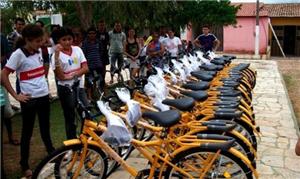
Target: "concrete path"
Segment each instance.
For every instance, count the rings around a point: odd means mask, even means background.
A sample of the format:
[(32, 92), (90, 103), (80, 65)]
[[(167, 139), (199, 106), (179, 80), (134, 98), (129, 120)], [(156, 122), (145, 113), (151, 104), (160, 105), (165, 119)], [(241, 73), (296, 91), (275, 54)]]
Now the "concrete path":
[(262, 179), (263, 178), (271, 178), (300, 179), (300, 157), (296, 157), (294, 150), (296, 142), (298, 138), (299, 131), (295, 116), (282, 78), (278, 70), (276, 61), (255, 61), (251, 60), (251, 66), (257, 70), (257, 85), (254, 90), (254, 97), (253, 101), (254, 111), (256, 115), (256, 120), (261, 129), (262, 137), (258, 147), (258, 154), (257, 167)]
[[(260, 142), (259, 140), (258, 151), (257, 169), (260, 174), (260, 178), (269, 178), (300, 179), (300, 158), (295, 155), (294, 149), (299, 133), (294, 114), (283, 80), (278, 70), (276, 61), (266, 60), (236, 60), (239, 62), (250, 62), (252, 67), (257, 70), (257, 84), (254, 90), (253, 97), (253, 103), (256, 116), (256, 120), (261, 129), (262, 137)], [(137, 152), (134, 152), (128, 162), (138, 169), (144, 169), (148, 162), (140, 156)], [(121, 169), (119, 169), (111, 175), (110, 179), (117, 179), (121, 178), (124, 179), (131, 178), (128, 173)], [(51, 78), (52, 72), (50, 75), (50, 82), (51, 94), (55, 96), (56, 94), (55, 84), (53, 78)], [(111, 79), (105, 79), (108, 81)]]

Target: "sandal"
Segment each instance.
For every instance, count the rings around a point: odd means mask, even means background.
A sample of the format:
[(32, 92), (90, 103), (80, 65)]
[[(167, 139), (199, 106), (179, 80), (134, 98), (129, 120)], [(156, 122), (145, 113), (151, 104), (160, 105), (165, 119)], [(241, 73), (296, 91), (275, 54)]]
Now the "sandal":
[(9, 143), (12, 145), (16, 145), (16, 146), (20, 145), (20, 141), (16, 139), (12, 139), (8, 141), (10, 142)]
[(32, 175), (32, 170), (28, 169), (24, 171), (23, 172), (23, 177), (25, 177), (27, 179), (31, 179)]

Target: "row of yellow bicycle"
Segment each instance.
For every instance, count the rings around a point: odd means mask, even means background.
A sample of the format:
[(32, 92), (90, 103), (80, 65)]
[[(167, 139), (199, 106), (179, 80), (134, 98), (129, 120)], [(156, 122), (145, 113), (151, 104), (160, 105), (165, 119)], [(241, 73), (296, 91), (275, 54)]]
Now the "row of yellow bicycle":
[[(120, 166), (135, 178), (259, 178), (256, 169), (256, 163), (257, 137), (259, 137), (259, 128), (256, 124), (252, 104), (252, 92), (256, 82), (256, 72), (250, 68), (250, 64), (238, 63), (230, 63), (235, 58), (231, 56), (222, 56), (209, 61), (209, 64), (201, 62), (201, 58), (192, 56), (186, 56), (179, 60), (172, 60), (171, 66), (162, 69), (152, 66), (151, 74), (132, 81), (130, 86), (126, 84), (115, 89), (115, 94), (101, 98), (97, 103), (98, 113), (83, 105), (77, 95), (78, 104), (77, 108), (82, 123), (81, 132), (77, 139), (64, 141), (63, 146), (44, 159), (34, 171), (33, 178), (106, 178)], [(126, 161), (133, 150), (138, 150), (143, 157), (148, 160), (147, 168), (137, 170)], [(74, 89), (78, 88), (78, 81), (73, 85)]]

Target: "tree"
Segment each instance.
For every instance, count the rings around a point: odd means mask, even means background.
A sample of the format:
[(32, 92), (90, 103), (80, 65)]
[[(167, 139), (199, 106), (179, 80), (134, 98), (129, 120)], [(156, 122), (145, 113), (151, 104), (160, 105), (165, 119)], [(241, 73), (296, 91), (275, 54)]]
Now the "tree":
[(200, 0), (190, 1), (122, 1), (118, 2), (114, 1), (84, 1), (67, 1), (33, 0), (31, 1), (8, 1), (9, 6), (5, 6), (12, 9), (9, 10), (16, 11), (15, 15), (22, 15), (23, 17), (37, 10), (47, 10), (51, 9), (55, 12), (59, 12), (63, 14), (63, 19), (64, 25), (73, 26), (80, 26), (86, 30), (89, 26), (94, 25), (100, 19), (105, 19), (108, 24), (113, 24), (114, 21), (118, 19), (126, 26), (131, 26), (140, 30), (145, 29), (152, 29), (162, 26), (183, 27), (190, 21), (194, 24), (209, 24), (220, 25), (235, 24), (235, 15), (238, 9), (238, 7), (231, 6), (229, 0), (225, 0), (219, 1), (215, 0), (209, 1), (198, 1)]

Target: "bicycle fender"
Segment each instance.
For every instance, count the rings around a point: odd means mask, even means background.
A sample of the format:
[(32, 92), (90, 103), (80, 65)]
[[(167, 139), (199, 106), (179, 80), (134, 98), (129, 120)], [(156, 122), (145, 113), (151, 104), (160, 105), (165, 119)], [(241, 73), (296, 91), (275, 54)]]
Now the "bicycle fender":
[[(199, 146), (199, 148), (205, 149), (216, 150), (221, 150), (226, 151), (230, 149), (233, 145), (235, 141), (234, 139), (230, 140), (229, 140), (225, 142), (219, 143), (204, 143)], [(198, 138), (198, 135), (197, 136)]]

